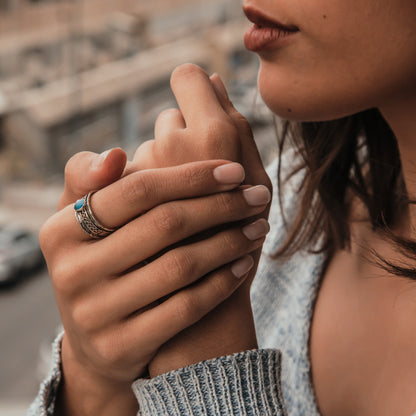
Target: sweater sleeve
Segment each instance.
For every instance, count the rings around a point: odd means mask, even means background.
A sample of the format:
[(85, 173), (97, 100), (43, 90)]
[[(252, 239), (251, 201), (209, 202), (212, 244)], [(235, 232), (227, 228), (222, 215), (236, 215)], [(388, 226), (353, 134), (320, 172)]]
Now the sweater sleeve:
[[(236, 415), (259, 416), (286, 416), (281, 388), (280, 376), (281, 372), (281, 352), (273, 349), (261, 349), (242, 352), (197, 363), (156, 377), (152, 379), (139, 379), (134, 382), (132, 387), (138, 401), (141, 415), (192, 416)], [(60, 333), (53, 344), (52, 365), (48, 376), (40, 387), (38, 395), (28, 410), (27, 416), (54, 416), (55, 399), (61, 378), (61, 344), (63, 333)]]
[(54, 415), (55, 401), (59, 384), (61, 379), (61, 344), (63, 336), (63, 332), (61, 332), (55, 340), (52, 346), (52, 357), (51, 366), (47, 378), (42, 382), (37, 396), (30, 407), (27, 412), (27, 416), (50, 416)]
[(152, 379), (140, 379), (133, 383), (133, 390), (139, 403), (140, 415), (164, 415), (168, 416), (185, 415), (217, 415), (282, 416), (286, 415), (280, 381), (281, 365), (281, 353), (277, 350), (252, 350), (201, 362), (156, 377)]

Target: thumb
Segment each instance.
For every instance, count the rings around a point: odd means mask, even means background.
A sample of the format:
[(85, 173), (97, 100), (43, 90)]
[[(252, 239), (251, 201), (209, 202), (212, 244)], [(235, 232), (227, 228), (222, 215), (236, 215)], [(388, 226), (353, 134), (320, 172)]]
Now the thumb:
[(113, 148), (101, 154), (97, 154), (92, 152), (81, 152), (74, 155), (67, 163), (65, 169), (65, 181), (64, 190), (60, 198), (57, 209), (61, 209), (67, 205), (73, 203), (78, 199), (84, 196), (89, 192), (98, 190), (118, 180), (122, 175), (126, 165), (127, 157), (125, 152), (119, 148)]

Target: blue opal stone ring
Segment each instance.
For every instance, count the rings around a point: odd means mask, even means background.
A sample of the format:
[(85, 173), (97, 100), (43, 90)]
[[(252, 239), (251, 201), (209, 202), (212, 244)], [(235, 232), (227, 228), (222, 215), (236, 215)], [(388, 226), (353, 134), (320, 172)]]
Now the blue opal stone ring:
[(99, 222), (95, 217), (90, 207), (90, 198), (93, 193), (88, 193), (87, 195), (80, 199), (75, 202), (74, 206), (75, 216), (79, 224), (84, 231), (91, 237), (96, 239), (103, 238), (114, 232), (118, 228), (110, 228), (106, 227)]

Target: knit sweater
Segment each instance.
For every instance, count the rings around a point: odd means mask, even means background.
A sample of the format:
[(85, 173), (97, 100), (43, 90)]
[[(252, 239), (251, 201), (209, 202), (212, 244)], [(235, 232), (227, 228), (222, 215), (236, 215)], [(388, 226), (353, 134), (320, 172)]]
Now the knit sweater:
[[(263, 253), (252, 288), (252, 302), (259, 348), (205, 361), (152, 378), (135, 380), (132, 387), (138, 401), (141, 415), (262, 415), (319, 416), (312, 384), (308, 348), (308, 340), (313, 307), (323, 262), (323, 256), (300, 252), (284, 262), (274, 260), (270, 256), (281, 243), (286, 231), (280, 207), (276, 180), (277, 164), (276, 160), (269, 168), (268, 172), (274, 184), (274, 194), (270, 217), (271, 230), (263, 247)], [(28, 416), (45, 416), (53, 414), (55, 398), (61, 375), (60, 364), (60, 348), (61, 334), (54, 343), (52, 368), (49, 376), (42, 384), (38, 395), (28, 412)], [(283, 207), (286, 218), (296, 211), (295, 189), (299, 181), (301, 173), (291, 178), (284, 189)], [(291, 158), (286, 158), (287, 166), (293, 165)]]

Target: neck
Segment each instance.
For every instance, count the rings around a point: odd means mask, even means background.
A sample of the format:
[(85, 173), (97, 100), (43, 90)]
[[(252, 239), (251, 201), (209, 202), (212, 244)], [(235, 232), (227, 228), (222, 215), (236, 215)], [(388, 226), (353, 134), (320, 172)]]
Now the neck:
[[(401, 159), (403, 175), (408, 195), (411, 200), (416, 200), (416, 111), (416, 94), (411, 97), (407, 97), (386, 107), (379, 109), (395, 134), (398, 144)], [(414, 228), (416, 231), (416, 205), (409, 205), (409, 215), (407, 229)]]

